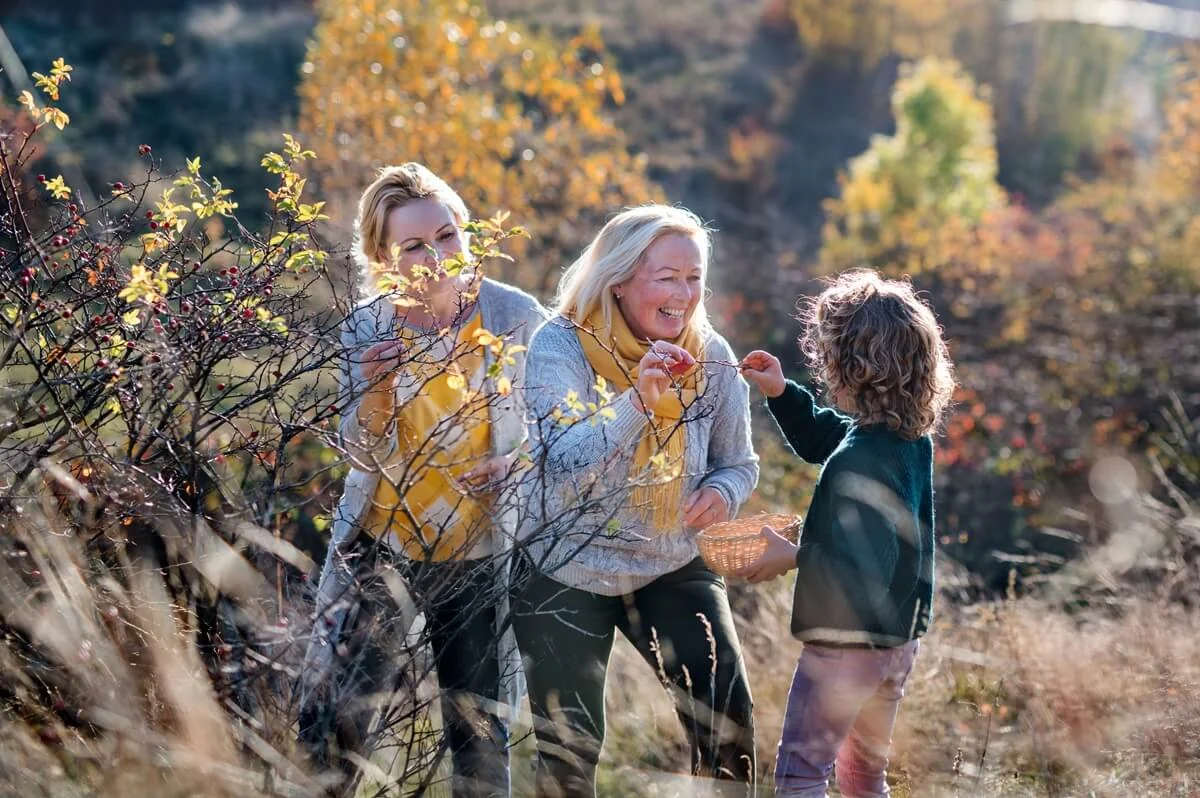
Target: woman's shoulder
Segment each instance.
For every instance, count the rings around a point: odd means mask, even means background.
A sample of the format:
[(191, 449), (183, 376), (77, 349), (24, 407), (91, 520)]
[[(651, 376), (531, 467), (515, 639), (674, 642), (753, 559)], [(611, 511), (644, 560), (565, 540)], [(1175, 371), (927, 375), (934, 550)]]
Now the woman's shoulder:
[(343, 323), (343, 331), (361, 338), (374, 334), (380, 328), (390, 325), (395, 315), (394, 305), (383, 296), (377, 295), (360, 300), (350, 309)]
[(503, 309), (510, 315), (536, 318), (539, 322), (544, 320), (550, 314), (537, 299), (528, 293), (517, 287), (491, 278), (484, 278), (481, 283), (480, 292), (480, 301), (494, 305), (499, 309)]
[(534, 334), (530, 344), (531, 350), (535, 348), (544, 349), (560, 349), (564, 347), (578, 348), (578, 340), (575, 334), (575, 326), (573, 322), (560, 314), (552, 314), (541, 325)]
[(704, 350), (703, 359), (712, 360), (732, 361), (734, 357), (733, 349), (726, 339), (714, 329), (710, 327), (705, 333), (702, 339)]

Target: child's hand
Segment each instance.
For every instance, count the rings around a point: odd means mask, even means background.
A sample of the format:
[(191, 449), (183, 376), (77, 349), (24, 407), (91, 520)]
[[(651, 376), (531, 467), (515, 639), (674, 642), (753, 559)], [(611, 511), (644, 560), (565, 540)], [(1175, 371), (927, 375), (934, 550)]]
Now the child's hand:
[(749, 353), (742, 361), (740, 365), (740, 370), (745, 379), (757, 386), (766, 397), (773, 398), (780, 396), (786, 388), (786, 383), (780, 362), (776, 357), (763, 350), (756, 350)]
[(770, 580), (782, 575), (796, 567), (796, 559), (799, 547), (780, 535), (769, 527), (764, 526), (759, 535), (766, 540), (766, 548), (757, 560), (739, 570), (737, 575), (753, 583)]

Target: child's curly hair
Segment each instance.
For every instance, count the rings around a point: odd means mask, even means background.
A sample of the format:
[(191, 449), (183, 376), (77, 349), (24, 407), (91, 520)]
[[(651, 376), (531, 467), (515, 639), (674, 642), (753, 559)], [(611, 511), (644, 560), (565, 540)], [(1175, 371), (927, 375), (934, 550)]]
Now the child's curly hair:
[(861, 269), (839, 275), (804, 309), (802, 318), (808, 325), (799, 345), (836, 402), (864, 423), (882, 423), (911, 441), (936, 430), (955, 388), (953, 368), (938, 322), (929, 306), (918, 298), (910, 282), (883, 279), (873, 270)]

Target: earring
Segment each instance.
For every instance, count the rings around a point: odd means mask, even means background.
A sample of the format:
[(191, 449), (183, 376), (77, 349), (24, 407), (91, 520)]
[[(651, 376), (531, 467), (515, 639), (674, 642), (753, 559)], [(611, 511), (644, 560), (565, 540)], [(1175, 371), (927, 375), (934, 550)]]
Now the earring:
[(615, 300), (619, 301), (622, 299), (622, 295), (614, 292), (613, 296)]

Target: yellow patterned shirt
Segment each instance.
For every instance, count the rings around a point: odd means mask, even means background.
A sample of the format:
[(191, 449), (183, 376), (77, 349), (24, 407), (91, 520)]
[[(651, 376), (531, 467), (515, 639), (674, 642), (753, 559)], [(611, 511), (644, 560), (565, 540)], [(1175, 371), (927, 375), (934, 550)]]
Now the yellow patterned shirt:
[(372, 535), (385, 538), (412, 559), (441, 561), (481, 556), (489, 553), (490, 505), (486, 496), (473, 493), (459, 478), (492, 455), (488, 396), (483, 390), (486, 374), (484, 350), (476, 342), (476, 334), (483, 329), (478, 310), (454, 336), (403, 328), (399, 334), (405, 342), (405, 364), (399, 380), (396, 415), (398, 447), (387, 463), (364, 524)]

